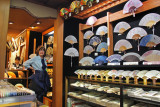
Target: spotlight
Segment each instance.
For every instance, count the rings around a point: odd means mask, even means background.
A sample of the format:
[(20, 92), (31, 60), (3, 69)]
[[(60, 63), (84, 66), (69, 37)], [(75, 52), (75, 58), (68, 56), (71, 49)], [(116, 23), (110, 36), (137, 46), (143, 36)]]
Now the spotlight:
[(41, 22), (39, 21), (37, 21), (36, 24), (41, 24)]
[(13, 24), (13, 22), (9, 21), (9, 24)]

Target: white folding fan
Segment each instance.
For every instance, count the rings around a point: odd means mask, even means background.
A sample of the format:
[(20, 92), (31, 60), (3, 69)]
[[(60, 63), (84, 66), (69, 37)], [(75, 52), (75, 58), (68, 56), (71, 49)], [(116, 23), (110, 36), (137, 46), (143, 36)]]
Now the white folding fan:
[(79, 55), (79, 53), (77, 49), (75, 48), (70, 48), (66, 50), (64, 54), (66, 56), (70, 56), (71, 58), (71, 68), (72, 66), (72, 57), (78, 57)]
[(99, 44), (96, 51), (99, 52), (103, 53), (107, 51), (108, 50), (108, 46), (106, 42), (103, 42)]
[(141, 56), (137, 53), (132, 52), (128, 53), (122, 56), (121, 58), (123, 61), (130, 62), (140, 62), (140, 58)]
[(85, 45), (84, 52), (84, 53), (90, 55), (94, 50), (92, 46), (88, 45), (86, 47)]
[(131, 28), (131, 27), (127, 22), (121, 21), (123, 22), (120, 22), (115, 26), (114, 31), (116, 33), (120, 33), (118, 35), (124, 34), (123, 33), (127, 30)]
[(83, 66), (92, 66), (93, 63), (94, 65), (94, 59), (91, 57), (84, 57), (78, 62)]
[(145, 26), (150, 28), (153, 27), (153, 35), (154, 33), (154, 25), (156, 25), (156, 23), (160, 21), (160, 15), (156, 13), (150, 13), (146, 15), (140, 20), (139, 25), (140, 26)]
[(139, 39), (140, 39), (145, 36), (147, 35), (147, 33), (143, 28), (139, 27), (136, 27), (132, 29), (128, 32), (126, 39), (131, 39), (138, 40), (138, 52), (139, 50)]
[(124, 39), (119, 40), (115, 45), (114, 50), (115, 51), (124, 52), (124, 51), (132, 48), (132, 46), (130, 42)]
[(122, 56), (118, 54), (114, 54), (110, 56), (106, 59), (106, 60), (112, 63), (113, 62), (120, 62), (121, 60), (121, 58)]
[(151, 50), (146, 52), (141, 56), (141, 60), (143, 60), (149, 62), (156, 61), (160, 61), (160, 51), (158, 50)]
[(160, 72), (156, 70), (152, 70), (150, 71), (149, 71), (144, 75), (148, 78), (156, 77)]
[(101, 40), (102, 42), (102, 38), (106, 33), (107, 35), (108, 29), (106, 26), (101, 26), (97, 29), (96, 34), (97, 35), (101, 36)]
[(72, 45), (75, 43), (77, 43), (77, 39), (72, 35), (70, 35), (66, 37), (65, 40), (67, 42), (71, 44)]
[(88, 39), (87, 40), (91, 38), (94, 34), (91, 30), (87, 30), (89, 31), (86, 31), (84, 35), (84, 39)]
[(137, 75), (139, 78), (143, 78), (148, 71), (149, 70), (143, 70), (139, 72), (138, 71)]

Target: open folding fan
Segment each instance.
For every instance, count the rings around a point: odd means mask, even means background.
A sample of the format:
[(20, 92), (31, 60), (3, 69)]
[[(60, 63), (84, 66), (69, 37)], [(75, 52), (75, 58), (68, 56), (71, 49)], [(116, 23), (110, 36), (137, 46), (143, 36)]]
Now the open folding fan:
[(146, 15), (140, 20), (139, 26), (145, 26), (151, 28), (153, 27), (153, 35), (154, 33), (154, 25), (156, 25), (156, 23), (160, 21), (160, 15), (156, 13), (150, 13)]
[(92, 32), (93, 30), (93, 26), (94, 24), (97, 20), (98, 19), (94, 16), (90, 16), (87, 20), (86, 25), (88, 25), (92, 26)]
[(108, 46), (106, 42), (103, 42), (99, 44), (96, 51), (99, 52), (103, 53), (107, 51), (108, 50)]
[(96, 35), (100, 35), (101, 37), (101, 41), (102, 39), (102, 38), (106, 33), (107, 35), (108, 29), (106, 26), (101, 26), (97, 29), (96, 34)]
[(129, 0), (125, 5), (123, 9), (123, 14), (130, 13), (134, 14), (133, 15), (133, 17), (135, 17), (135, 13), (134, 13), (137, 9), (143, 5), (143, 3), (139, 0)]
[(160, 43), (160, 37), (152, 34), (150, 34), (142, 38), (140, 42), (140, 46), (141, 46), (150, 47), (148, 48), (156, 47), (156, 45)]
[(106, 60), (112, 63), (113, 61), (113, 63), (118, 62), (122, 61), (121, 60), (121, 58), (122, 56), (118, 54), (114, 54), (110, 56), (106, 59)]
[(160, 61), (160, 51), (158, 50), (151, 50), (146, 52), (141, 56), (141, 60), (143, 60), (149, 62), (156, 61)]
[(84, 53), (89, 55), (95, 50), (91, 47), (93, 46), (88, 45), (86, 47), (85, 45), (84, 52)]
[(123, 61), (130, 62), (140, 62), (140, 55), (136, 53), (132, 52), (128, 53), (122, 56), (121, 58)]
[(94, 34), (91, 30), (87, 30), (89, 31), (86, 31), (84, 35), (84, 39), (86, 39), (87, 41), (87, 45), (88, 43), (88, 41)]
[(15, 73), (11, 72), (7, 72), (9, 78), (16, 78), (16, 77)]
[(115, 51), (124, 52), (124, 51), (132, 48), (132, 46), (130, 42), (124, 39), (119, 40), (115, 45), (114, 50)]
[(79, 55), (79, 51), (78, 53), (77, 49), (73, 48), (70, 48), (66, 50), (64, 54), (66, 56), (70, 56), (71, 58), (71, 68), (72, 66), (72, 57), (78, 57)]
[(140, 39), (145, 36), (147, 35), (147, 33), (143, 28), (139, 27), (136, 27), (132, 29), (128, 32), (126, 39), (131, 39), (138, 40), (138, 52), (139, 50), (139, 39)]
[(96, 57), (94, 60), (95, 63), (99, 65), (104, 65), (102, 64), (107, 63), (107, 59), (106, 61), (107, 57), (103, 55), (99, 55), (101, 56)]
[(148, 78), (156, 77), (160, 72), (156, 70), (152, 70), (150, 71), (149, 71), (144, 75)]
[(84, 57), (78, 62), (83, 66), (92, 66), (93, 63), (94, 65), (94, 59), (91, 57)]
[(100, 41), (99, 37), (95, 36), (90, 39), (89, 44), (95, 46), (93, 47), (97, 46), (100, 42), (101, 44), (101, 39)]
[(65, 41), (69, 43), (73, 46), (74, 43), (77, 43), (77, 39), (72, 35), (70, 35), (66, 37), (65, 40)]
[(123, 33), (127, 30), (131, 28), (131, 27), (127, 22), (121, 21), (123, 22), (120, 22), (115, 26), (114, 31), (116, 33), (120, 33), (118, 35), (124, 34)]

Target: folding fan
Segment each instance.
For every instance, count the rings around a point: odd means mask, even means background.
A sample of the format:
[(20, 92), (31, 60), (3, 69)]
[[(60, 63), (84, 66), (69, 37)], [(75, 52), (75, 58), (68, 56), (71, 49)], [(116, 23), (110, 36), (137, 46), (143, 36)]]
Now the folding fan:
[[(70, 6), (69, 10), (71, 11), (69, 12), (75, 12), (75, 8), (76, 9), (80, 8), (80, 1), (73, 1)], [(77, 13), (76, 12), (76, 14), (77, 14)]]
[(140, 62), (140, 55), (136, 53), (132, 52), (128, 53), (122, 56), (121, 58), (123, 61), (130, 62)]
[(91, 38), (89, 44), (94, 46), (94, 47), (98, 45), (100, 42), (101, 44), (101, 39), (100, 41), (99, 37), (95, 36)]
[(149, 71), (144, 75), (148, 78), (156, 77), (160, 72), (156, 70), (152, 70), (150, 71)]
[(146, 52), (141, 56), (141, 60), (148, 61), (146, 62), (156, 61), (160, 61), (160, 51), (158, 50), (151, 50)]
[(120, 62), (121, 60), (121, 58), (122, 56), (118, 54), (114, 54), (110, 56), (106, 59), (106, 60), (112, 63), (113, 62)]
[(126, 72), (123, 70), (118, 70), (116, 73), (116, 77), (117, 77), (121, 76), (123, 72)]
[(15, 73), (11, 72), (7, 72), (9, 78), (16, 78), (16, 77)]
[(147, 70), (143, 70), (137, 73), (137, 75), (138, 77), (143, 78), (148, 71)]
[(93, 25), (97, 20), (98, 19), (94, 16), (90, 16), (87, 20), (86, 25), (88, 25), (92, 26), (92, 32), (93, 30)]
[(25, 76), (24, 72), (20, 71), (18, 71), (18, 77), (21, 78), (25, 77)]
[(73, 45), (75, 43), (77, 43), (77, 39), (72, 35), (70, 35), (66, 37), (65, 40), (67, 42)]
[(84, 35), (84, 39), (87, 39), (87, 43), (88, 45), (88, 40), (95, 34), (91, 31), (90, 30), (86, 31)]
[(120, 22), (115, 26), (114, 31), (116, 33), (120, 33), (118, 35), (124, 34), (123, 33), (127, 30), (131, 28), (131, 27), (127, 22), (121, 21), (123, 22)]
[(135, 71), (130, 72), (129, 77), (135, 78), (133, 77), (137, 76), (137, 74), (141, 71), (137, 70), (133, 70)]
[(122, 74), (123, 78), (124, 77), (130, 76), (128, 75), (133, 71), (124, 71)]
[(119, 40), (115, 45), (114, 50), (115, 51), (124, 52), (124, 51), (132, 48), (132, 46), (130, 42), (124, 39)]
[(108, 46), (106, 42), (103, 42), (99, 44), (96, 51), (99, 52), (103, 53), (107, 51), (108, 50)]
[(94, 60), (95, 63), (99, 65), (103, 65), (103, 64), (108, 62), (106, 61), (107, 57), (103, 55), (99, 55), (101, 56), (96, 57)]
[(142, 38), (142, 40), (140, 42), (140, 46), (143, 46), (151, 48), (156, 46), (156, 45), (160, 43), (160, 37), (152, 34), (150, 34)]
[(72, 57), (78, 57), (79, 55), (78, 51), (76, 51), (78, 50), (74, 48), (70, 48), (66, 50), (64, 54), (66, 56), (70, 56), (71, 58), (71, 68), (72, 66)]
[(135, 13), (134, 13), (136, 10), (137, 9), (143, 5), (143, 3), (139, 0), (129, 0), (125, 5), (123, 9), (123, 14), (130, 13), (134, 14), (133, 15), (133, 17), (135, 17)]
[(102, 38), (106, 33), (107, 35), (108, 29), (106, 26), (101, 26), (97, 29), (96, 34), (96, 35), (100, 35), (101, 37), (101, 41), (102, 39)]
[(86, 47), (85, 45), (84, 52), (84, 53), (88, 54), (88, 55), (92, 53), (94, 50), (92, 47), (93, 46), (88, 45)]
[(91, 57), (84, 57), (78, 62), (83, 66), (92, 66), (93, 63), (94, 65), (94, 59)]

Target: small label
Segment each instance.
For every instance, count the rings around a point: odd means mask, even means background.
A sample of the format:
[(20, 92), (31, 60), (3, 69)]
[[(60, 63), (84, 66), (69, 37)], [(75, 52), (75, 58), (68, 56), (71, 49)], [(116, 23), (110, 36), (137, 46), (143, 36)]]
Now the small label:
[(120, 65), (120, 63), (108, 63), (108, 65)]
[(81, 6), (81, 11), (85, 9), (83, 8), (85, 7)]
[(94, 53), (94, 56), (98, 56), (98, 53)]
[(143, 62), (143, 65), (159, 65), (160, 63), (160, 61), (155, 61), (151, 62)]
[(138, 62), (123, 62), (123, 65), (138, 65)]

